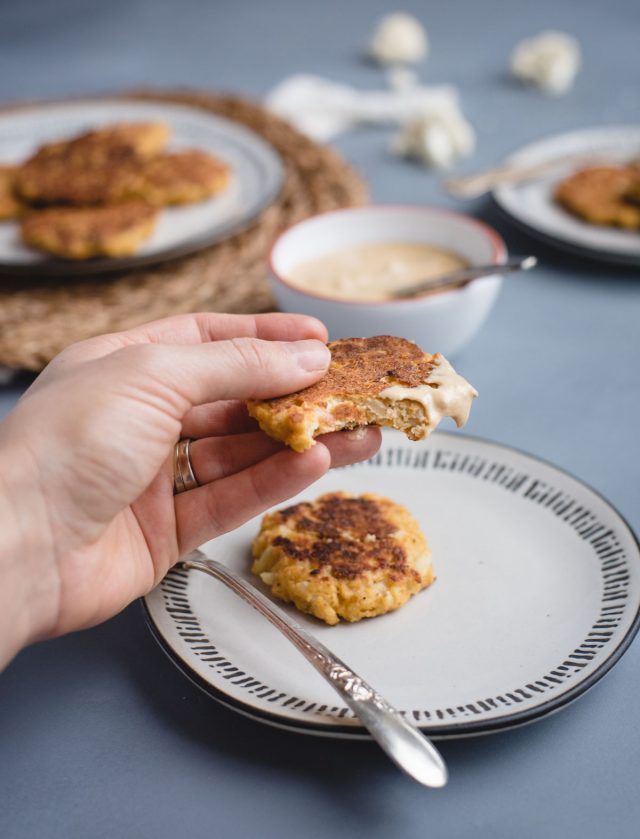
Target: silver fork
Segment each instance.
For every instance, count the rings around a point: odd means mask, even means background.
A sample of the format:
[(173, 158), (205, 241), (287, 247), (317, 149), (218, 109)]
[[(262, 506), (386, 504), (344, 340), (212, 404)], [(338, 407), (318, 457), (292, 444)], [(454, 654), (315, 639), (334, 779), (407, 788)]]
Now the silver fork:
[(447, 769), (442, 757), (430, 741), (372, 687), (352, 670), (347, 665), (254, 587), (219, 561), (207, 558), (201, 551), (195, 550), (181, 561), (183, 568), (201, 571), (219, 580), (248, 603), (280, 630), (331, 685), (355, 714), (394, 763), (412, 778), (425, 786), (439, 788), (447, 783)]

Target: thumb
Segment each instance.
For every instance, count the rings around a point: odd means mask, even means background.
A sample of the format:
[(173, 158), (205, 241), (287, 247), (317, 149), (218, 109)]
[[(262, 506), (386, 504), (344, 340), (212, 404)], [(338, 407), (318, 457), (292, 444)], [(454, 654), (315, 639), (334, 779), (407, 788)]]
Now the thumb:
[(170, 390), (185, 401), (188, 407), (218, 400), (261, 398), (269, 398), (291, 393), (313, 384), (326, 373), (331, 359), (330, 350), (319, 340), (306, 340), (287, 342), (269, 341), (250, 338), (235, 338), (203, 344), (176, 346), (151, 344), (126, 347), (111, 354), (108, 358), (111, 363), (125, 366), (128, 372), (127, 378), (131, 381), (130, 374), (134, 370), (143, 376), (147, 384), (155, 383)]

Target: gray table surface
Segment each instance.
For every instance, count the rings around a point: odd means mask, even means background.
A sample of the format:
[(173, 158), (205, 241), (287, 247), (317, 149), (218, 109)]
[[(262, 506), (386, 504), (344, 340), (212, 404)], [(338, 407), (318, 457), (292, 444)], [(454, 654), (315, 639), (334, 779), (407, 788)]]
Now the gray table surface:
[[(103, 626), (27, 649), (0, 676), (0, 834), (4, 839), (98, 837), (316, 837), (562, 837), (638, 836), (640, 820), (640, 642), (636, 642), (605, 680), (563, 712), (523, 729), (441, 745), (452, 779), (444, 791), (425, 791), (398, 773), (372, 744), (322, 740), (276, 731), (236, 715), (204, 696), (175, 670), (149, 636), (137, 603)], [(482, 394), (467, 431), (525, 449), (559, 464), (598, 489), (640, 530), (637, 432), (640, 403), (638, 352), (639, 272), (579, 261), (518, 234), (486, 201), (466, 207), (501, 230), (513, 252), (535, 251), (541, 259), (539, 271), (507, 282), (488, 325), (457, 363)], [(110, 0), (104, 3), (25, 1), (0, 5), (0, 96), (2, 100), (117, 90), (143, 84), (179, 85), (236, 90), (259, 96), (291, 71), (311, 71), (371, 88), (382, 85), (382, 73), (358, 57), (371, 24), (390, 7), (381, 0), (235, 0)], [(422, 72), (425, 80), (458, 84), (465, 111), (478, 130), (478, 151), (468, 168), (490, 165), (521, 144), (550, 133), (591, 125), (640, 121), (639, 9), (636, 0), (538, 0), (534, 3), (488, 0), (400, 4), (421, 14), (432, 38), (432, 53)], [(570, 96), (554, 99), (515, 87), (505, 74), (509, 52), (516, 39), (549, 27), (578, 35), (584, 50), (584, 70)], [(375, 200), (458, 205), (440, 191), (437, 175), (391, 159), (385, 152), (389, 131), (369, 129), (340, 139), (338, 145), (369, 179)], [(24, 377), (0, 391), (0, 414), (9, 410), (28, 380)]]

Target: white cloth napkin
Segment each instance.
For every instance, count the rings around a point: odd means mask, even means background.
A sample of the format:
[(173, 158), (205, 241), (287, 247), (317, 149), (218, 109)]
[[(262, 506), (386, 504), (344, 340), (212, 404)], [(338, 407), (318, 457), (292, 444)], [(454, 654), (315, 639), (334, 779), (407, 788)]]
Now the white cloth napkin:
[(391, 90), (364, 91), (314, 75), (297, 74), (286, 78), (267, 94), (265, 101), (268, 108), (291, 123), (301, 131), (317, 141), (326, 142), (344, 132), (363, 124), (384, 125), (402, 125), (419, 115), (442, 115), (446, 117), (452, 112), (459, 114), (458, 94), (455, 87), (447, 85), (429, 86), (412, 86)]

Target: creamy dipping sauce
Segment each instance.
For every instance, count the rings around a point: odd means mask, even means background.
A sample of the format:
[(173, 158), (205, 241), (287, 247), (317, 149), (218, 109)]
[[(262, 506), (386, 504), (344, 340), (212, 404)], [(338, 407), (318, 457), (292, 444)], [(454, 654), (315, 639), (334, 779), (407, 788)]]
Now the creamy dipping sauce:
[(297, 287), (311, 292), (353, 301), (380, 301), (392, 298), (395, 291), (467, 266), (467, 262), (455, 253), (438, 247), (419, 243), (397, 242), (384, 243), (351, 247), (294, 265), (287, 273), (287, 279)]

